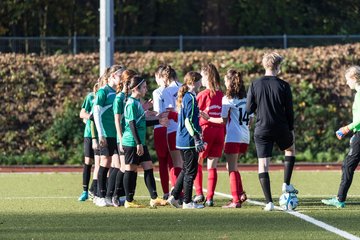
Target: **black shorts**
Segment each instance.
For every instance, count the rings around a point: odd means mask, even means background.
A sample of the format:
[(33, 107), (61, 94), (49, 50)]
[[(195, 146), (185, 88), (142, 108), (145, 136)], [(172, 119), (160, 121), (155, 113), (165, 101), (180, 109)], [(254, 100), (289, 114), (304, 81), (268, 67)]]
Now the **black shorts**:
[(85, 137), (84, 140), (84, 156), (90, 158), (94, 158), (94, 155), (98, 155), (98, 156), (100, 155), (100, 151), (98, 150), (94, 151), (92, 147), (92, 138), (88, 137)]
[(125, 164), (134, 164), (138, 165), (143, 162), (148, 161), (152, 161), (148, 150), (147, 146), (143, 146), (144, 150), (144, 154), (141, 156), (137, 155), (137, 148), (135, 147), (123, 146), (123, 147), (125, 154)]
[(274, 143), (276, 143), (279, 147), (281, 151), (283, 151), (287, 149), (293, 145), (293, 136), (292, 132), (288, 130), (283, 130), (285, 131), (280, 131), (279, 134), (275, 135), (268, 136), (258, 135), (254, 135), (254, 139), (256, 147), (257, 155), (258, 158), (265, 158), (272, 157), (272, 152)]
[(105, 156), (113, 156), (114, 154), (118, 154), (118, 149), (117, 142), (116, 138), (110, 137), (106, 137), (107, 145), (106, 147), (100, 147), (100, 155)]

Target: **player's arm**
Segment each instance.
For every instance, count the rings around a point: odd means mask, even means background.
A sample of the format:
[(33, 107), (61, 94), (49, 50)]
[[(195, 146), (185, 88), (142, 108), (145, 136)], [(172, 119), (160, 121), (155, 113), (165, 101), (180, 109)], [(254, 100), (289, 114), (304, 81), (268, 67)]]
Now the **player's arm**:
[(247, 96), (246, 112), (247, 112), (249, 116), (250, 114), (254, 113), (257, 107), (257, 105), (255, 99), (254, 91), (253, 87), (253, 83), (251, 83), (251, 84), (248, 91)]
[(206, 120), (213, 123), (222, 124), (226, 124), (227, 120), (227, 117), (220, 117), (218, 118), (210, 117), (206, 112), (200, 111), (200, 116)]
[(103, 146), (106, 145), (106, 141), (104, 129), (101, 118), (101, 114), (102, 114), (106, 99), (106, 95), (102, 88), (97, 92), (94, 105), (94, 120), (98, 134), (100, 146), (101, 145)]
[(285, 108), (285, 112), (289, 126), (289, 130), (292, 131), (294, 130), (294, 118), (293, 105), (292, 94), (290, 86), (288, 84), (288, 87), (286, 89), (286, 95)]

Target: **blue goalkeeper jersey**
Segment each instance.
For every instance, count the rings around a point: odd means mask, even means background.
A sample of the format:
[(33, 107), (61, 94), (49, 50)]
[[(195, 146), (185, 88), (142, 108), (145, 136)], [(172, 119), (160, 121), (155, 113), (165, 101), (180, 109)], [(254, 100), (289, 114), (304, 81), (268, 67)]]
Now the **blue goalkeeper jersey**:
[[(179, 149), (188, 149), (195, 148), (195, 144), (193, 136), (195, 134), (201, 134), (201, 129), (199, 123), (199, 109), (197, 104), (196, 97), (192, 92), (186, 92), (183, 97), (181, 107), (179, 111), (178, 118), (178, 125), (176, 137), (176, 147)], [(188, 128), (186, 128), (186, 122), (188, 122)]]

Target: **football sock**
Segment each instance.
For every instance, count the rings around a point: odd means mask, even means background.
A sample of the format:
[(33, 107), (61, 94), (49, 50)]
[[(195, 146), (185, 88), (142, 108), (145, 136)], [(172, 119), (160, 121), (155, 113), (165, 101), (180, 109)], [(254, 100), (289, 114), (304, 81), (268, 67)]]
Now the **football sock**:
[(123, 196), (125, 196), (124, 184), (123, 179), (124, 181), (124, 176), (125, 172), (122, 172), (121, 170), (119, 171), (118, 172), (116, 177), (115, 190), (114, 195), (118, 197)]
[(195, 191), (196, 191), (196, 195), (203, 195), (202, 183), (203, 179), (202, 165), (198, 164), (198, 169), (196, 177), (194, 181)]
[(90, 179), (91, 173), (91, 171), (92, 165), (84, 164), (83, 169), (83, 191), (88, 191), (88, 187)]
[(164, 157), (159, 158), (161, 157), (158, 158), (159, 162), (159, 172), (161, 183), (162, 189), (164, 193), (168, 193), (169, 191), (169, 174), (167, 161), (167, 157), (163, 158)]
[(116, 178), (119, 171), (119, 169), (118, 168), (114, 168), (111, 173), (108, 179), (108, 185), (107, 190), (106, 197), (112, 197), (114, 193), (115, 190)]
[(91, 185), (90, 186), (89, 190), (90, 192), (94, 192), (94, 180), (93, 180)]
[(169, 176), (172, 188), (173, 187), (174, 187), (176, 183), (177, 178), (175, 174), (175, 168), (173, 167), (171, 168), (170, 168), (169, 172)]
[(273, 202), (271, 194), (270, 185), (270, 181), (269, 174), (268, 172), (258, 173), (259, 180), (267, 203), (272, 202)]
[(240, 192), (239, 194), (238, 189), (237, 176), (236, 171), (232, 171), (229, 173), (230, 181), (230, 186), (231, 192), (233, 199), (232, 201), (235, 203), (238, 203), (239, 201), (239, 196)]
[(93, 179), (93, 183), (94, 189), (93, 187), (94, 196), (98, 196), (98, 180), (97, 179)]
[(98, 174), (98, 182), (99, 190), (98, 194), (100, 198), (104, 198), (106, 194), (106, 190), (107, 174), (109, 170), (110, 169), (102, 166), (100, 166)]
[(239, 171), (234, 172), (236, 173), (237, 182), (238, 186), (238, 191), (239, 195), (243, 193), (244, 192), (242, 182), (241, 176)]
[(215, 168), (211, 168), (209, 169), (208, 170), (208, 185), (207, 200), (209, 200), (213, 199), (214, 193), (216, 187), (217, 181), (217, 169)]
[(285, 156), (284, 167), (284, 181), (288, 186), (290, 183), (290, 182), (294, 166), (295, 160), (295, 156)]
[(126, 201), (131, 202), (133, 201), (134, 194), (136, 182), (135, 183), (136, 173), (133, 171), (125, 171), (124, 176), (124, 186), (126, 198)]
[(153, 169), (149, 169), (144, 171), (144, 177), (145, 183), (147, 187), (149, 192), (152, 199), (156, 199), (158, 197), (156, 189), (156, 185), (153, 172)]

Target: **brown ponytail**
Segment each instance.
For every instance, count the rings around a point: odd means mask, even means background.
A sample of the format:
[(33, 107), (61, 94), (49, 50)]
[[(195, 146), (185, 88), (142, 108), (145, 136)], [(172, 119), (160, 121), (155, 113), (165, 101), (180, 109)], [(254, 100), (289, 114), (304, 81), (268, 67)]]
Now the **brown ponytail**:
[(167, 86), (168, 85), (173, 81), (176, 81), (177, 79), (177, 75), (175, 70), (169, 65), (165, 65), (159, 72), (158, 75), (166, 80), (165, 82)]
[(226, 91), (226, 95), (229, 99), (233, 99), (236, 98), (241, 99), (246, 97), (246, 93), (244, 84), (241, 73), (234, 70), (228, 70), (226, 75), (225, 76), (226, 79), (230, 82), (230, 86), (229, 87)]
[(205, 65), (201, 70), (207, 77), (210, 90), (210, 97), (213, 97), (215, 94), (217, 89), (221, 90), (220, 81), (220, 76), (217, 69), (212, 63)]
[(201, 79), (201, 74), (197, 72), (191, 71), (186, 74), (184, 78), (184, 84), (180, 87), (178, 91), (178, 95), (176, 105), (177, 105), (177, 109), (180, 109), (181, 107), (183, 97), (185, 94), (189, 89), (189, 85), (195, 85), (193, 84)]
[(131, 70), (126, 70), (121, 73), (119, 85), (118, 83), (116, 91), (119, 92), (123, 90), (124, 86), (126, 86), (126, 88), (125, 93), (128, 94), (128, 89), (129, 83), (132, 77), (133, 77), (138, 74), (135, 71)]

